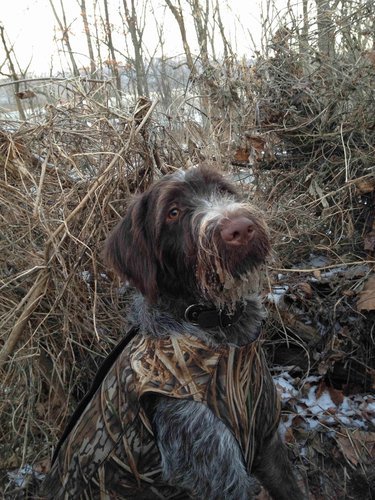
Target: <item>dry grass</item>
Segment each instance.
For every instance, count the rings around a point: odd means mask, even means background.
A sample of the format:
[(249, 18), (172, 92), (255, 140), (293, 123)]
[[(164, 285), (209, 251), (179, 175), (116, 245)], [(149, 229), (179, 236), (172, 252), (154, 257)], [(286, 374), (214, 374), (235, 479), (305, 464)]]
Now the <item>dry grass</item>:
[(11, 132), (9, 123), (3, 124), (0, 149), (3, 167), (0, 185), (2, 238), (1, 242), (2, 288), (0, 311), (2, 389), (0, 397), (2, 419), (1, 454), (1, 468), (14, 467), (46, 455), (77, 399), (83, 394), (100, 359), (116, 342), (124, 328), (123, 297), (117, 290), (119, 284), (107, 275), (100, 258), (101, 245), (110, 229), (122, 214), (132, 192), (147, 185), (155, 174), (160, 176), (146, 132), (153, 105), (146, 101), (138, 104), (133, 114), (114, 121), (108, 118), (106, 111), (94, 107), (94, 103), (68, 108), (49, 108), (44, 120), (37, 124), (27, 123)]
[[(286, 345), (302, 349), (295, 353), (305, 374), (314, 369), (332, 378), (336, 366), (354, 366), (350, 373), (357, 373), (360, 390), (368, 390), (373, 376), (373, 311), (358, 312), (355, 304), (364, 282), (373, 269), (374, 199), (374, 103), (369, 101), (374, 68), (361, 62), (361, 89), (351, 94), (347, 76), (350, 65), (346, 62), (330, 81), (317, 71), (301, 72), (301, 67), (289, 66), (290, 54), (276, 55), (273, 60), (261, 61), (252, 69), (240, 65), (224, 75), (219, 67), (202, 83), (209, 105), (205, 124), (177, 115), (167, 122), (153, 112), (154, 104), (141, 98), (130, 113), (110, 109), (73, 88), (74, 99), (64, 105), (47, 107), (43, 117), (23, 124), (0, 122), (0, 216), (1, 237), (0, 362), (2, 381), (0, 396), (0, 468), (6, 470), (31, 462), (42, 468), (71, 411), (88, 388), (98, 365), (126, 329), (126, 292), (103, 266), (100, 254), (104, 239), (124, 210), (132, 194), (172, 168), (183, 167), (204, 158), (216, 159), (231, 171), (236, 163), (249, 170), (249, 160), (254, 179), (256, 203), (262, 203), (270, 215), (275, 253), (269, 269), (270, 287), (282, 280), (291, 287), (286, 310), (274, 309), (267, 327), (275, 351)], [(321, 276), (326, 270), (344, 268), (336, 281)], [(308, 465), (313, 479), (319, 459), (325, 467), (321, 454)], [(321, 267), (310, 263), (312, 253), (326, 258)], [(345, 463), (341, 466), (337, 481), (345, 481)], [(334, 106), (337, 88), (342, 100)], [(342, 335), (345, 328), (351, 332), (351, 338)], [(303, 268), (297, 271), (294, 265), (303, 263)]]

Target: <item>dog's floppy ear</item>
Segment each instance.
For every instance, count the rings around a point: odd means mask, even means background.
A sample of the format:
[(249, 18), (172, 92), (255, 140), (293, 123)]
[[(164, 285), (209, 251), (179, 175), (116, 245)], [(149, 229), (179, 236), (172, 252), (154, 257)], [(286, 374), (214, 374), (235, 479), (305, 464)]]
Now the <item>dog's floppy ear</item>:
[(106, 262), (112, 269), (118, 273), (121, 278), (127, 280), (143, 294), (151, 302), (155, 302), (157, 297), (157, 268), (156, 259), (153, 250), (153, 246), (152, 235), (148, 234), (147, 229), (148, 225), (146, 220), (147, 214), (148, 195), (145, 193), (133, 201), (129, 207), (125, 216), (114, 229), (107, 239), (104, 250), (104, 258)]

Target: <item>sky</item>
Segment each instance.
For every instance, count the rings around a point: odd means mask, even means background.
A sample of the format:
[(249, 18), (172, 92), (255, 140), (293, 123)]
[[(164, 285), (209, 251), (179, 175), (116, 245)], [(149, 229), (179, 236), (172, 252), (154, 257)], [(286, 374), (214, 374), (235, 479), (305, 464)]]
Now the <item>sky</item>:
[[(50, 73), (51, 67), (54, 74), (66, 63), (57, 55), (57, 48), (62, 46), (55, 42), (56, 35), (60, 37), (49, 1), (45, 0), (4, 0), (0, 13), (0, 23), (4, 26), (9, 42), (13, 44), (16, 55), (23, 70), (29, 66), (29, 71), (37, 75), (45, 75)], [(260, 43), (261, 10), (266, 4), (265, 0), (254, 1), (230, 0), (230, 11), (225, 0), (221, 0), (222, 16), (227, 32), (231, 34), (232, 47), (237, 47), (238, 52), (246, 55), (252, 52), (253, 46), (247, 31), (251, 32), (256, 44)], [(88, 60), (79, 5), (79, 0), (63, 0), (64, 5), (70, 27), (70, 36), (73, 47), (77, 54), (79, 65), (88, 65)], [(166, 50), (170, 56), (182, 54), (182, 46), (177, 25), (174, 19), (168, 13), (164, 23), (166, 46)], [(157, 45), (154, 19), (150, 18), (146, 41), (149, 52), (153, 53)], [(163, 0), (150, 0), (158, 19), (162, 21), (164, 13)], [(119, 25), (120, 20), (116, 13), (120, 0), (109, 0), (113, 11), (112, 18)], [(114, 46), (121, 48), (122, 41), (120, 32)], [(195, 36), (191, 25), (189, 38), (194, 46)], [(0, 46), (0, 66), (4, 59), (4, 51)], [(54, 0), (57, 10), (61, 0)], [(87, 6), (92, 5), (92, 0), (87, 0)], [(138, 0), (137, 5), (142, 3)]]

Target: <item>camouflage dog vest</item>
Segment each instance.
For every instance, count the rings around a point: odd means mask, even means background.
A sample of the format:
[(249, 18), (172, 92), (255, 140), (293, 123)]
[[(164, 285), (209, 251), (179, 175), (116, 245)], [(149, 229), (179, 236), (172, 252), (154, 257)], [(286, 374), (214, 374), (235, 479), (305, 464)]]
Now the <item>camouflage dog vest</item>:
[[(120, 352), (96, 390), (79, 410), (59, 446), (50, 472), (44, 483), (44, 491), (48, 498), (65, 499), (158, 499), (187, 499), (187, 494), (164, 483), (161, 474), (160, 456), (146, 408), (155, 394), (173, 398), (193, 400), (204, 404), (230, 428), (240, 445), (245, 462), (250, 473), (255, 452), (260, 443), (274, 433), (279, 421), (279, 404), (275, 388), (258, 341), (241, 347), (227, 346), (212, 347), (192, 336), (172, 335), (159, 340), (137, 333)], [(269, 407), (276, 409), (269, 414)]]

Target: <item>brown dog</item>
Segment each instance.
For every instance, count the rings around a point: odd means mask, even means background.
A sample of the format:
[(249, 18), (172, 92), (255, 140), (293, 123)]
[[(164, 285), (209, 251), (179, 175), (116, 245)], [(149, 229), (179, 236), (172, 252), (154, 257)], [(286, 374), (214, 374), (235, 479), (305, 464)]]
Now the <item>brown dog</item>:
[(106, 258), (110, 265), (135, 288), (129, 319), (134, 328), (107, 361), (90, 392), (74, 416), (56, 450), (52, 467), (44, 483), (44, 491), (49, 498), (200, 499), (220, 499), (243, 500), (253, 498), (259, 489), (256, 476), (276, 500), (301, 500), (303, 496), (296, 483), (278, 432), (280, 410), (275, 388), (257, 339), (264, 314), (257, 295), (259, 271), (270, 249), (267, 227), (259, 210), (241, 199), (234, 186), (215, 170), (202, 166), (163, 177), (131, 204), (125, 216), (109, 237), (106, 248)]

